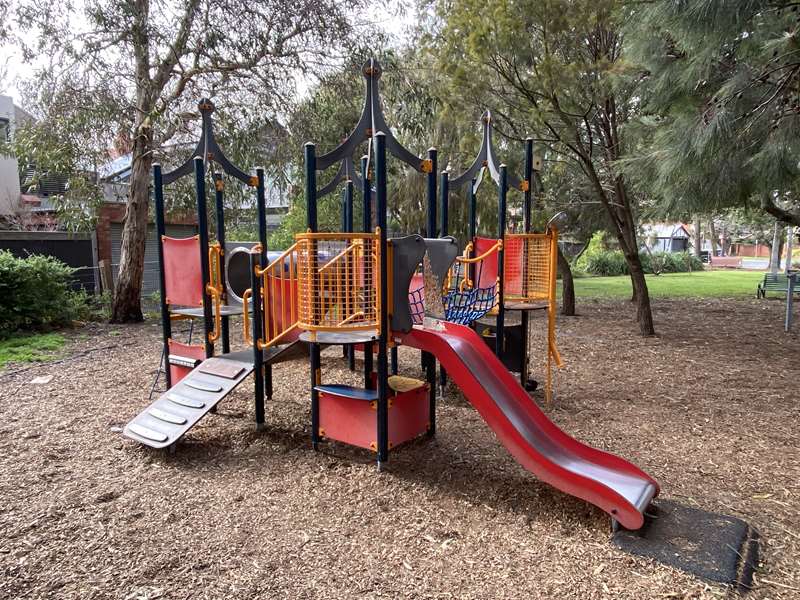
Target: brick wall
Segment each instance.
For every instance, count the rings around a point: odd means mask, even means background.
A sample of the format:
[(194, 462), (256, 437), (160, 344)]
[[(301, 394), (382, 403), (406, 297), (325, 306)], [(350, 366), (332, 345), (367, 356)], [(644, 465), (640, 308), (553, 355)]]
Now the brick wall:
[[(96, 230), (98, 259), (110, 262), (112, 258), (111, 237), (111, 223), (122, 223), (125, 221), (126, 205), (122, 203), (110, 202), (104, 202), (99, 209)], [(166, 223), (172, 225), (194, 225), (198, 222), (196, 215), (167, 215), (166, 219)]]

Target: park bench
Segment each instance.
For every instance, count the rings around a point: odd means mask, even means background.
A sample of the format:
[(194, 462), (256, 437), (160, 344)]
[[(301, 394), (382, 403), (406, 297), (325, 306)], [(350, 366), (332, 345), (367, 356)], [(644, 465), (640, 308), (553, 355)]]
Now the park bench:
[[(787, 275), (782, 273), (765, 273), (763, 281), (758, 284), (757, 289), (757, 298), (765, 298), (768, 291), (787, 293), (788, 290), (789, 280)], [(796, 290), (796, 293), (800, 293), (800, 290)]]

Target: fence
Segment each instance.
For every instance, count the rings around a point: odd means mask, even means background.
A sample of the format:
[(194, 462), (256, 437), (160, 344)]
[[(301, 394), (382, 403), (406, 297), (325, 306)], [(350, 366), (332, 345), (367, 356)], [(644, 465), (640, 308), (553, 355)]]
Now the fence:
[(93, 233), (71, 233), (56, 231), (0, 231), (0, 249), (10, 251), (14, 256), (22, 258), (34, 254), (45, 255), (55, 257), (76, 270), (73, 276), (73, 288), (95, 293), (100, 291), (100, 280), (97, 262), (96, 241)]

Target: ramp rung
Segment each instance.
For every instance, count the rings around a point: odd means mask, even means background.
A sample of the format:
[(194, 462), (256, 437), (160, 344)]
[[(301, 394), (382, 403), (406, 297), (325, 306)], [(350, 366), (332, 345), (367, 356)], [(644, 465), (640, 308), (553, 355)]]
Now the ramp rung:
[(206, 383), (194, 381), (188, 378), (181, 382), (187, 386), (196, 390), (201, 391), (212, 393), (218, 393), (222, 391), (222, 386)]
[(136, 423), (128, 423), (128, 429), (135, 434), (141, 437), (158, 443), (162, 443), (168, 441), (168, 436), (162, 433), (140, 425)]
[(178, 425), (182, 425), (187, 423), (187, 419), (181, 416), (153, 407), (147, 412), (155, 418), (165, 422)]
[(201, 409), (205, 406), (204, 402), (185, 397), (180, 395), (176, 393), (167, 393), (167, 399), (174, 403), (185, 407), (197, 409)]

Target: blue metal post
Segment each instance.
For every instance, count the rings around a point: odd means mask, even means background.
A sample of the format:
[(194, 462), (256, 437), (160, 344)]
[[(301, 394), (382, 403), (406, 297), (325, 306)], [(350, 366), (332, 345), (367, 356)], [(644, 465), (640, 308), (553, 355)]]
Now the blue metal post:
[[(224, 181), (221, 173), (215, 172), (213, 176), (215, 189), (216, 229), (217, 241), (220, 247), (221, 252), (220, 259), (220, 280), (222, 284), (222, 288), (221, 295), (223, 304), (227, 304), (227, 293), (225, 271), (225, 256), (226, 246), (224, 215)], [(222, 351), (225, 355), (230, 352), (230, 337), (229, 316), (222, 316), (222, 323), (221, 333), (222, 343)]]
[[(477, 201), (475, 191), (476, 179), (472, 178), (468, 191), (469, 207), (469, 223), (468, 240), (474, 244), (477, 236)], [(474, 264), (469, 264), (469, 277), (474, 283), (477, 288), (477, 282), (475, 282), (476, 272), (476, 268)], [(474, 256), (474, 250), (470, 253), (470, 257)]]
[[(524, 179), (527, 183), (524, 193), (523, 218), (523, 228), (525, 233), (530, 233), (532, 226), (532, 191), (534, 186), (533, 175), (533, 140), (529, 136), (525, 141)], [(528, 358), (529, 334), (529, 312), (522, 309), (521, 314), (522, 344), (522, 361), (520, 373), (520, 381), (523, 387), (528, 386), (529, 372)], [(523, 283), (528, 281), (527, 271), (528, 265), (528, 261), (526, 258), (523, 263)], [(530, 251), (527, 240), (524, 242), (526, 251)]]
[(377, 418), (378, 467), (388, 460), (388, 370), (387, 343), (388, 337), (388, 315), (387, 311), (388, 291), (387, 232), (387, 199), (386, 140), (384, 132), (379, 132), (375, 134), (376, 170), (376, 209), (378, 224), (380, 231), (380, 284), (379, 291), (381, 300), (379, 317), (380, 333), (378, 344), (378, 395)]
[[(498, 289), (498, 300), (499, 304), (496, 322), (496, 353), (498, 357), (502, 359), (504, 344), (504, 249), (503, 246), (498, 253), (498, 266), (497, 270), (499, 282)], [(501, 164), (499, 168), (499, 177), (498, 194), (499, 198), (498, 215), (498, 238), (504, 240), (506, 225), (507, 191), (508, 186), (507, 179), (507, 168), (505, 164)]]
[[(312, 232), (318, 231), (316, 187), (316, 158), (315, 145), (308, 142), (305, 146), (305, 178), (307, 213), (307, 228)], [(312, 446), (317, 451), (320, 439), (319, 426), (319, 393), (316, 388), (321, 384), (321, 368), (320, 347), (318, 343), (310, 343), (311, 406)], [(316, 244), (312, 243), (310, 248), (312, 272), (316, 272), (315, 258), (316, 254)], [(317, 303), (318, 298), (312, 300)]]
[(204, 343), (206, 358), (214, 355), (214, 347), (208, 338), (213, 330), (213, 315), (211, 299), (206, 291), (205, 287), (210, 281), (209, 271), (207, 206), (205, 180), (205, 166), (202, 158), (194, 157), (194, 165), (199, 236), (200, 244), (200, 255), (203, 291), (202, 291), (204, 326)]
[[(361, 160), (362, 183), (363, 197), (363, 217), (362, 224), (363, 232), (368, 233), (372, 230), (371, 183), (369, 172), (369, 161), (367, 156), (363, 156)], [(369, 342), (363, 344), (364, 352), (364, 385), (365, 389), (374, 389), (372, 376), (373, 368), (373, 344)], [(365, 287), (369, 288), (373, 283), (365, 279)], [(365, 273), (372, 271), (365, 266)]]
[[(440, 177), (440, 204), (441, 216), (440, 237), (444, 237), (448, 235), (449, 231), (449, 173), (443, 170)], [(447, 384), (447, 374), (445, 368), (440, 365), (439, 372), (439, 382), (443, 395)]]
[[(265, 182), (265, 172), (263, 168), (259, 166), (256, 170), (257, 213), (258, 223), (259, 243), (261, 248), (260, 257), (260, 262), (261, 268), (265, 268), (268, 264), (267, 228), (266, 215)], [(265, 394), (268, 399), (272, 399), (273, 393), (272, 364), (263, 364), (262, 358), (265, 386)], [(268, 282), (263, 293), (269, 298), (270, 292)]]
[[(264, 385), (263, 354), (258, 344), (262, 337), (262, 329), (263, 319), (262, 310), (261, 279), (256, 273), (256, 269), (264, 268), (261, 252), (250, 253), (250, 270), (252, 310), (252, 347), (254, 367), (254, 399), (256, 426), (259, 430), (264, 427), (265, 419), (265, 400)], [(244, 310), (248, 310), (245, 305)]]
[[(436, 148), (429, 148), (428, 153), (428, 159), (430, 163), (430, 170), (427, 175), (427, 214), (426, 237), (431, 238), (437, 237), (436, 192), (436, 175), (438, 167), (437, 152)], [(432, 353), (422, 352), (422, 363), (424, 367), (429, 388), (429, 435), (434, 435), (436, 427), (436, 360)]]
[(171, 322), (169, 308), (167, 302), (167, 297), (165, 280), (164, 263), (163, 238), (165, 234), (164, 203), (162, 173), (161, 164), (153, 164), (155, 214), (159, 269), (160, 301), (162, 325), (163, 353), (167, 390), (172, 386), (169, 359), (169, 341), (171, 337)]

